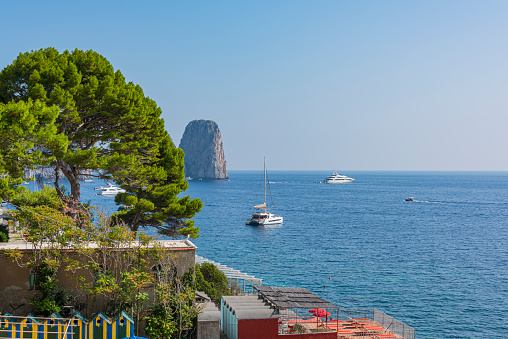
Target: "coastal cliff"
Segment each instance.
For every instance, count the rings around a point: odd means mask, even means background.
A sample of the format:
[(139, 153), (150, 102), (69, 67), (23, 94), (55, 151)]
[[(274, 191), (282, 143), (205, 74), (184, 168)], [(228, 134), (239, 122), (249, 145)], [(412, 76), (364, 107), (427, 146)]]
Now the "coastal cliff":
[(187, 125), (181, 140), (179, 146), (185, 153), (184, 164), (185, 162), (185, 175), (194, 179), (229, 179), (221, 135), (218, 125), (214, 121), (208, 120), (194, 120)]

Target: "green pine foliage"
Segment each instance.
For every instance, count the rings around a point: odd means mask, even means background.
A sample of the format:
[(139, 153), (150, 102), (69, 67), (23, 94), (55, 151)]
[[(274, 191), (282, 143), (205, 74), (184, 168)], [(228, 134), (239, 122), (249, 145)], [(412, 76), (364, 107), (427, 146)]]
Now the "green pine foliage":
[(33, 207), (45, 205), (55, 209), (61, 209), (61, 204), (59, 198), (56, 192), (55, 188), (44, 184), (43, 188), (37, 191), (31, 191), (25, 187), (21, 186), (17, 187), (15, 191), (10, 198), (10, 202), (17, 206), (29, 206)]
[(172, 237), (180, 235), (188, 235), (192, 238), (198, 238), (199, 228), (194, 226), (194, 221), (189, 219), (202, 209), (202, 202), (198, 199), (190, 199), (189, 196), (177, 197), (178, 193), (184, 191), (188, 188), (188, 183), (185, 179), (183, 162), (184, 154), (182, 150), (174, 146), (168, 134), (161, 141), (159, 147), (159, 154), (151, 165), (135, 168), (129, 172), (123, 174), (124, 187), (128, 192), (117, 195), (116, 202), (132, 207), (119, 213), (118, 216), (129, 225), (133, 231), (137, 231), (139, 227), (153, 226), (162, 234)]
[(199, 230), (191, 219), (202, 207), (201, 200), (178, 196), (188, 188), (184, 175), (183, 151), (175, 147), (164, 127), (161, 110), (153, 100), (145, 96), (140, 86), (126, 80), (119, 70), (115, 70), (106, 58), (92, 50), (84, 51), (77, 49), (61, 53), (53, 47), (19, 54), (17, 58), (0, 72), (0, 175), (0, 194), (8, 199), (26, 170), (41, 165), (51, 166), (55, 172), (55, 189), (62, 201), (66, 196), (59, 184), (61, 172), (70, 183), (70, 195), (77, 204), (80, 199), (80, 178), (92, 172), (97, 176), (114, 181), (128, 191), (116, 201), (133, 207), (118, 216), (134, 231), (138, 232), (139, 227), (156, 227), (160, 233), (173, 237), (188, 235), (194, 238), (198, 237)]
[(0, 103), (0, 195), (2, 199), (8, 200), (14, 192), (16, 186), (22, 183), (26, 171), (41, 165), (46, 165), (53, 161), (52, 157), (44, 154), (43, 145), (53, 145), (55, 149), (65, 147), (66, 143), (64, 138), (57, 134), (55, 123), (58, 113), (58, 107), (54, 106), (48, 107), (40, 101), (29, 99), (25, 102), (14, 102)]
[(5, 103), (38, 100), (48, 106), (58, 106), (59, 110), (55, 126), (58, 134), (68, 142), (67, 148), (53, 144), (45, 145), (49, 155), (55, 157), (54, 167), (61, 170), (70, 183), (72, 195), (79, 200), (80, 196), (79, 177), (88, 169), (100, 171), (105, 176), (112, 176), (115, 171), (129, 165), (137, 165), (137, 162), (145, 163), (157, 155), (157, 148), (151, 144), (164, 134), (164, 121), (160, 118), (161, 112), (154, 101), (145, 96), (140, 86), (127, 82), (120, 71), (116, 71), (107, 59), (94, 51), (83, 51), (79, 50), (59, 52), (53, 47), (21, 54), (0, 73), (0, 101)]

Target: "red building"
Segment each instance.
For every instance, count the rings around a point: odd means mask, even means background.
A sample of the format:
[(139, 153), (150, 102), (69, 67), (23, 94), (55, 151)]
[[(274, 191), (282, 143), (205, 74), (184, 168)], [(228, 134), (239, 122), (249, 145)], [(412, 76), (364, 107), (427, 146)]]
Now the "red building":
[[(226, 296), (221, 299), (221, 329), (229, 339), (273, 339), (277, 338), (298, 339), (302, 338), (337, 339), (337, 333), (323, 327), (319, 328), (319, 323), (314, 324), (310, 322), (305, 323), (302, 317), (299, 324), (281, 316), (279, 308), (271, 302), (260, 295), (254, 296)], [(310, 313), (308, 318), (313, 318)], [(327, 331), (325, 332), (316, 332), (318, 331)]]

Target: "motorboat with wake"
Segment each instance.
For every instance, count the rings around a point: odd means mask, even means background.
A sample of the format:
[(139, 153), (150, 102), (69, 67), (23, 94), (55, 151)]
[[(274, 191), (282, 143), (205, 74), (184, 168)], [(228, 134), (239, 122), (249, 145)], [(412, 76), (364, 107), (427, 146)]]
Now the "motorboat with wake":
[(323, 182), (326, 183), (334, 184), (339, 183), (350, 183), (354, 181), (355, 179), (348, 177), (344, 175), (338, 174), (335, 170), (334, 172), (333, 170), (332, 175), (326, 177)]
[[(264, 191), (264, 203), (254, 206), (257, 211), (252, 214), (251, 218), (247, 219), (245, 223), (247, 225), (262, 225), (260, 226), (269, 225), (275, 225), (283, 223), (283, 216), (278, 216), (269, 212), (266, 204), (267, 182), (266, 161), (266, 157), (264, 160), (264, 182), (265, 186)], [(272, 206), (273, 208), (273, 201)]]
[(100, 191), (96, 194), (99, 195), (115, 195), (119, 193), (124, 193), (127, 191), (126, 190), (119, 187), (110, 183), (107, 184), (109, 185), (105, 187), (101, 186), (95, 188), (96, 191)]

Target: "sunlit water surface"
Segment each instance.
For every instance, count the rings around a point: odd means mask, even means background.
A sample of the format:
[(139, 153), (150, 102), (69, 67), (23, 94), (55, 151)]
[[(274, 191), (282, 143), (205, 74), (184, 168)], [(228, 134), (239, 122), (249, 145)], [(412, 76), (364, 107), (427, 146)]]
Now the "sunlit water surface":
[[(261, 171), (230, 171), (230, 181), (190, 181), (187, 194), (204, 202), (203, 210), (194, 218), (202, 236), (193, 241), (198, 247), (197, 254), (263, 279), (265, 285), (304, 287), (340, 307), (374, 307), (415, 328), (417, 338), (508, 338), (508, 172), (349, 172), (343, 173), (356, 179), (355, 183), (334, 185), (316, 183), (331, 173), (322, 171), (269, 171), (270, 186), (276, 213), (284, 216), (284, 225), (264, 228), (245, 225), (245, 220), (253, 211), (252, 206), (263, 202), (263, 176)], [(82, 196), (109, 211), (117, 210), (112, 197), (96, 196), (92, 188), (102, 183), (82, 183)], [(408, 196), (414, 197), (414, 202), (403, 201)]]

